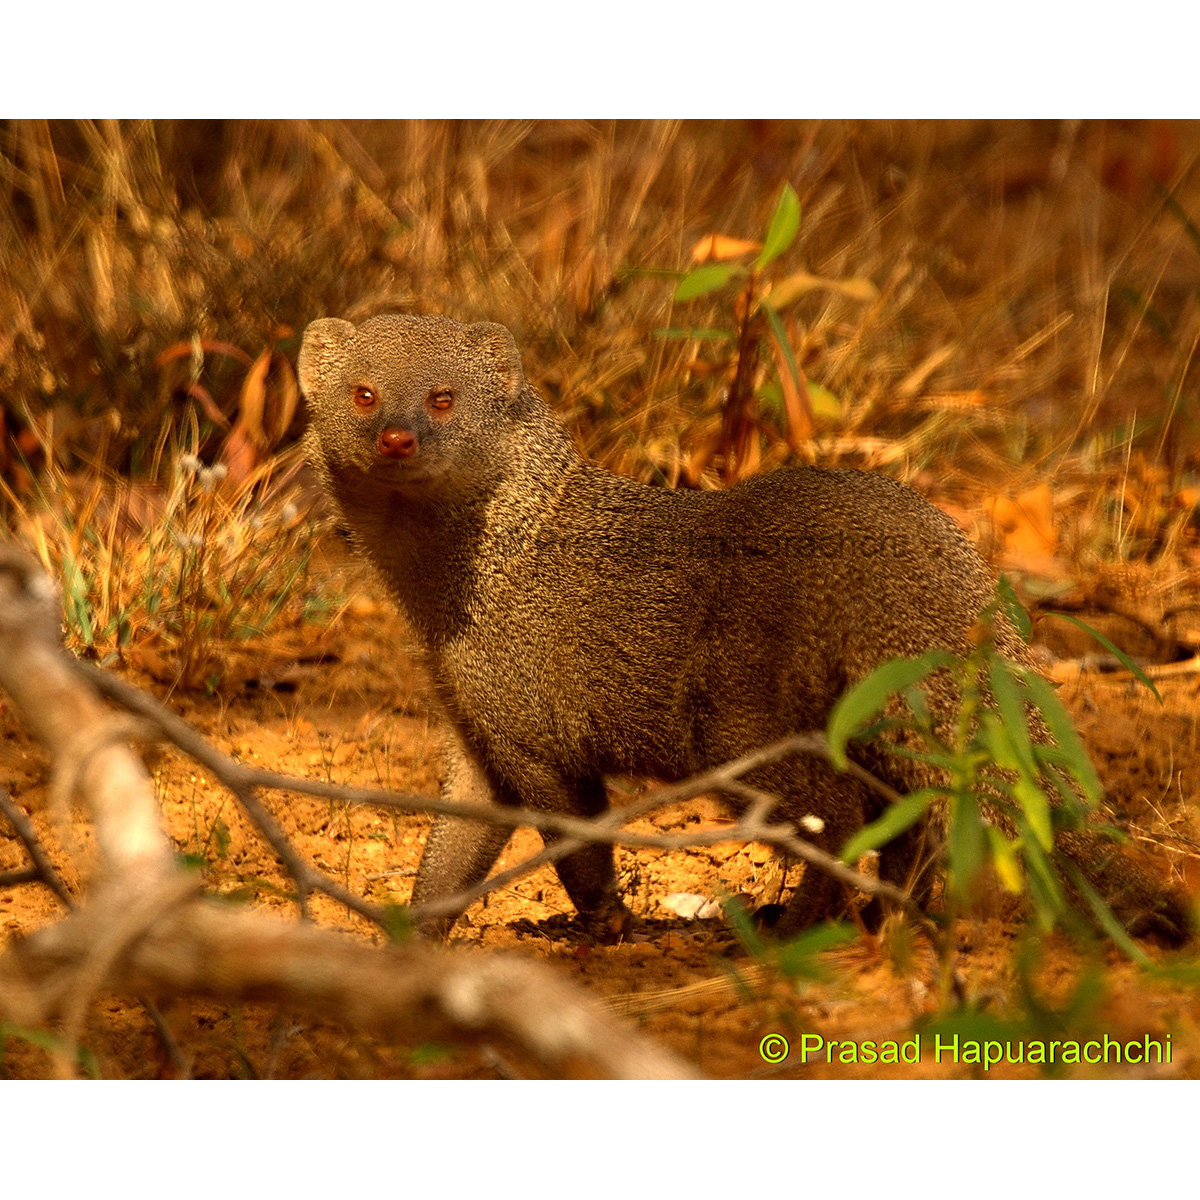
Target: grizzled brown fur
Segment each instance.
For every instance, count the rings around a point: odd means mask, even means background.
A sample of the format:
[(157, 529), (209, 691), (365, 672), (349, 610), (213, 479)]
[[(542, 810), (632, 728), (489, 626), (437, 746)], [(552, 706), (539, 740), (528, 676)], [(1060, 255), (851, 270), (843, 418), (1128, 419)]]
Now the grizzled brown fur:
[[(786, 469), (722, 492), (677, 491), (643, 485), (585, 462), (526, 380), (510, 332), (495, 324), (462, 325), (447, 318), (388, 315), (360, 325), (325, 318), (308, 326), (300, 356), (300, 380), (311, 412), (308, 453), (361, 554), (378, 569), (411, 623), (449, 733), (447, 794), (587, 816), (606, 809), (605, 774), (633, 774), (675, 781), (793, 732), (822, 728), (837, 697), (883, 661), (940, 646), (965, 652), (967, 634), (992, 596), (992, 581), (973, 547), (951, 520), (908, 488), (879, 475), (850, 470)], [(833, 854), (879, 807), (863, 785), (806, 755), (760, 770), (747, 781), (783, 796), (780, 815), (794, 820), (813, 813), (825, 822), (815, 840)], [(1099, 881), (1132, 928), (1182, 935), (1186, 920), (1182, 901), (1096, 839), (1075, 834), (1069, 852)], [(439, 817), (429, 837), (412, 900), (420, 903), (452, 894), (484, 877), (507, 840), (503, 829)], [(618, 937), (628, 925), (609, 848), (595, 845), (563, 859), (557, 869), (570, 898), (597, 937)], [(827, 914), (840, 900), (836, 884), (809, 869), (783, 920), (794, 930)], [(932, 782), (924, 767), (868, 753), (863, 761), (902, 791)], [(915, 832), (884, 849), (882, 876), (904, 884), (914, 867)], [(998, 636), (1001, 652), (1027, 664), (1028, 650), (1004, 622)]]

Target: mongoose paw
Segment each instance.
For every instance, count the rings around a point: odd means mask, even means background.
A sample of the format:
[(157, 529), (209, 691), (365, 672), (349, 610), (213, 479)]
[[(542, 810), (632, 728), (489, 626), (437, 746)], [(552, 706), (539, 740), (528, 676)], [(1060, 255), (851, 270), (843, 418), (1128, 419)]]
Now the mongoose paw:
[(771, 932), (775, 930), (785, 914), (786, 906), (778, 903), (768, 903), (760, 906), (752, 912), (752, 919), (757, 929), (761, 932)]
[(581, 914), (580, 919), (587, 937), (598, 945), (613, 945), (628, 941), (633, 927), (633, 915), (627, 907), (619, 903), (617, 907), (609, 909), (597, 914)]
[(1197, 932), (1196, 917), (1189, 902), (1180, 894), (1172, 893), (1163, 897), (1157, 907), (1152, 910), (1143, 910), (1127, 917), (1125, 921), (1128, 931), (1135, 937), (1150, 939), (1169, 947), (1178, 947), (1190, 942)]

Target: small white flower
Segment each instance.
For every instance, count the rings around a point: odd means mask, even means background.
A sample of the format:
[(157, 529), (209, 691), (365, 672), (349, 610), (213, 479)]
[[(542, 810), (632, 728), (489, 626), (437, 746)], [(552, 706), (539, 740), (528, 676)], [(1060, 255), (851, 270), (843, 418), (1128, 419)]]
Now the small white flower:
[(809, 814), (800, 819), (800, 824), (803, 829), (812, 834), (819, 834), (823, 832), (825, 828), (825, 821), (821, 818), (815, 815)]
[(202, 466), (201, 460), (194, 454), (186, 453), (178, 457), (177, 466), (180, 472), (184, 474), (194, 474), (201, 470)]

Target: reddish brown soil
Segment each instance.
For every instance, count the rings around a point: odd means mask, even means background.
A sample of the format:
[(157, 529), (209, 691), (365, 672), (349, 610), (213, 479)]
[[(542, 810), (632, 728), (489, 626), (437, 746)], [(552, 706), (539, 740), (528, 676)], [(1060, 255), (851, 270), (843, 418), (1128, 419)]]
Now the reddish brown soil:
[[(633, 943), (601, 949), (580, 943), (569, 919), (570, 907), (552, 871), (544, 870), (472, 909), (455, 933), (461, 941), (543, 957), (712, 1076), (859, 1077), (966, 1076), (973, 1068), (924, 1058), (916, 1067), (812, 1062), (767, 1066), (758, 1050), (766, 1033), (784, 1033), (796, 1048), (805, 1031), (831, 1040), (904, 1039), (938, 1007), (937, 971), (930, 951), (920, 941), (907, 961), (896, 942), (863, 940), (827, 956), (831, 979), (800, 987), (754, 970), (720, 922), (680, 920), (659, 902), (671, 892), (742, 892), (764, 902), (777, 898), (786, 878), (764, 848), (726, 845), (700, 851), (619, 853), (625, 890), (641, 923)], [(404, 651), (405, 628), (363, 575), (335, 555), (330, 585), (356, 598), (332, 630), (297, 632), (233, 652), (218, 695), (174, 694), (168, 703), (216, 743), (239, 757), (299, 775), (428, 793), (437, 789), (438, 754), (423, 687)], [(1112, 816), (1162, 871), (1200, 888), (1196, 820), (1190, 805), (1200, 773), (1196, 674), (1160, 680), (1164, 706), (1128, 679), (1088, 673), (1062, 689), (1110, 793)], [(509, 1069), (493, 1052), (380, 1043), (297, 1014), (174, 999), (163, 1008), (192, 1074), (202, 1077), (496, 1077)], [(167, 825), (181, 852), (203, 856), (211, 891), (289, 913), (285, 878), (232, 799), (200, 769), (169, 749), (152, 759)], [(406, 902), (429, 819), (281, 794), (271, 804), (299, 849), (330, 874), (376, 901)], [(1066, 1037), (1173, 1038), (1170, 1065), (1067, 1068), (1066, 1074), (1200, 1076), (1200, 1002), (1189, 988), (1145, 975), (1109, 949), (1103, 961), (1105, 990), (1095, 1011), (1076, 1020)], [(180, 1073), (140, 1005), (112, 998), (94, 1006), (84, 1040), (104, 1076), (155, 1077)], [(1010, 1013), (1017, 991), (1013, 953), (1022, 923), (998, 909), (961, 930), (959, 967), (973, 1001), (995, 1016)], [(87, 840), (85, 823), (60, 830), (45, 811), (47, 767), (9, 705), (0, 704), (0, 782), (34, 818), (58, 862), (65, 837)], [(36, 886), (0, 889), (0, 923), (9, 937), (53, 920), (60, 910), (48, 891)], [(1064, 939), (1046, 942), (1037, 984), (1044, 999), (1061, 1002), (1080, 979), (1086, 961)], [(47, 1073), (44, 1052), (12, 1030), (0, 1059), (0, 1074), (21, 1078)], [(722, 820), (717, 804), (701, 799), (640, 827), (674, 829)], [(381, 936), (331, 901), (316, 900), (319, 921), (371, 940)], [(521, 830), (508, 846), (501, 865), (510, 865), (538, 848), (537, 835)], [(0, 871), (24, 865), (21, 843), (0, 830)], [(754, 981), (748, 994), (731, 983), (731, 963)], [(1037, 1074), (1027, 1066), (992, 1068), (991, 1076)], [(166, 687), (133, 670), (134, 679), (164, 696)], [(1149, 945), (1159, 962), (1170, 957)]]

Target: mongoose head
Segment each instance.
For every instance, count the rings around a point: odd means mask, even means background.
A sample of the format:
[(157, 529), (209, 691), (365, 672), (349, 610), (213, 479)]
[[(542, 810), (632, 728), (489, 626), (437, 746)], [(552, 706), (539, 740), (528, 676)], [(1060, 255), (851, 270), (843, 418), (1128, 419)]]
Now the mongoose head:
[(501, 442), (525, 391), (525, 377), (513, 338), (504, 326), (492, 323), (462, 324), (443, 316), (378, 315), (356, 327), (343, 319), (325, 318), (312, 322), (304, 333), (297, 374), (311, 414), (309, 449), (319, 468), (335, 477), (363, 476), (390, 489), (421, 491), (452, 470), (460, 481), (464, 475), (481, 475), (502, 458)]

